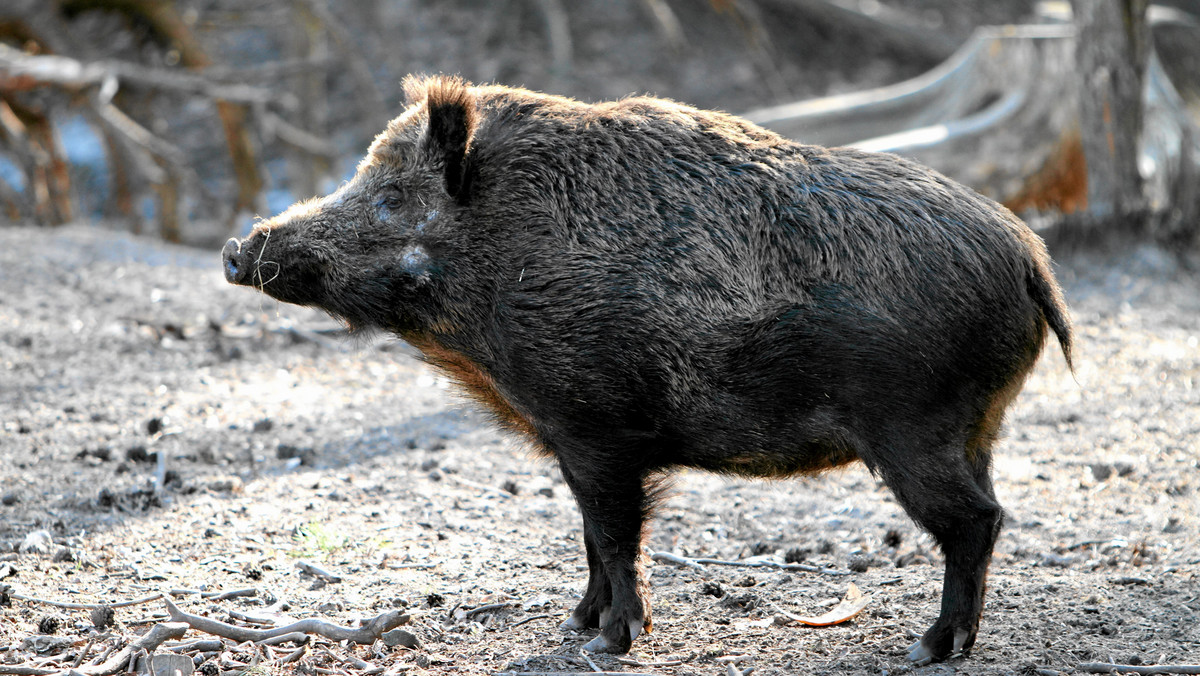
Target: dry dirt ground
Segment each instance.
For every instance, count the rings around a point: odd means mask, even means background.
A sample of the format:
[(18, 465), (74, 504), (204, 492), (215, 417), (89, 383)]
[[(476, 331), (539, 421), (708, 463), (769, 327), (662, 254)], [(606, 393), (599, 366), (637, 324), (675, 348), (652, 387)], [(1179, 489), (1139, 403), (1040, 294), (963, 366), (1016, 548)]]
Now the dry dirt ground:
[[(578, 648), (591, 637), (558, 630), (587, 579), (578, 512), (556, 469), (491, 428), (401, 344), (385, 338), (344, 340), (331, 320), (224, 284), (215, 251), (181, 249), (88, 226), (56, 230), (0, 227), (0, 584), (0, 665), (55, 668), (90, 662), (167, 617), (161, 600), (116, 609), (115, 624), (98, 633), (89, 614), (28, 599), (105, 605), (167, 591), (184, 610), (221, 619), (270, 611), (350, 625), (393, 608), (407, 608), (419, 647), (359, 646), (320, 639), (295, 664), (280, 664), (291, 647), (259, 648), (228, 641), (218, 650), (195, 654), (204, 673), (239, 673), (257, 662), (256, 673), (460, 673), (590, 671)], [(904, 649), (936, 617), (941, 557), (881, 485), (860, 467), (805, 480), (754, 482), (683, 472), (655, 522), (648, 548), (692, 557), (798, 559), (844, 574), (706, 565), (698, 569), (651, 563), (656, 628), (627, 657), (595, 656), (599, 669), (666, 674), (729, 674), (730, 663), (756, 674), (989, 674), (1076, 673), (1081, 662), (1200, 663), (1200, 278), (1172, 256), (1152, 247), (1122, 246), (1107, 252), (1060, 255), (1059, 264), (1077, 325), (1078, 372), (1073, 378), (1057, 351), (1049, 349), (1013, 410), (996, 461), (996, 486), (1009, 515), (993, 561), (983, 627), (971, 655), (924, 667), (909, 666)], [(845, 595), (851, 581), (872, 599), (850, 622), (819, 629), (775, 621), (781, 611), (817, 616)], [(342, 578), (333, 583), (300, 570), (298, 562), (311, 562)], [(39, 654), (31, 638), (41, 633), (68, 639)], [(218, 600), (196, 593), (246, 589), (257, 594)]]

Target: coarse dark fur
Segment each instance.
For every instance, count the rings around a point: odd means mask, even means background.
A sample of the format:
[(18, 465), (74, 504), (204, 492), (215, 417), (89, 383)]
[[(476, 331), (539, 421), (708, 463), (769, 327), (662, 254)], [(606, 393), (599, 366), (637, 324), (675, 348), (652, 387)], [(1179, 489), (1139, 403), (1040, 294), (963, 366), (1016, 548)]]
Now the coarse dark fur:
[(296, 205), (225, 248), (226, 276), (285, 301), (320, 307), (351, 325), (392, 330), (457, 380), (504, 423), (556, 459), (582, 513), (590, 574), (587, 590), (565, 626), (602, 629), (588, 649), (625, 651), (652, 616), (638, 556), (663, 475), (682, 465), (752, 477), (814, 473), (860, 459), (892, 489), (910, 516), (936, 538), (947, 560), (941, 614), (913, 651), (913, 660), (939, 659), (973, 645), (982, 608), (985, 575), (1002, 518), (990, 481), (991, 451), (1007, 408), (1040, 354), (1049, 325), (1070, 362), (1071, 337), (1067, 312), (1042, 241), (1008, 210), (928, 169), (895, 156), (796, 144), (735, 117), (647, 97), (593, 105), (501, 86), (470, 86), (453, 77), (407, 80), (408, 108), (376, 139), (354, 178), (332, 195)]

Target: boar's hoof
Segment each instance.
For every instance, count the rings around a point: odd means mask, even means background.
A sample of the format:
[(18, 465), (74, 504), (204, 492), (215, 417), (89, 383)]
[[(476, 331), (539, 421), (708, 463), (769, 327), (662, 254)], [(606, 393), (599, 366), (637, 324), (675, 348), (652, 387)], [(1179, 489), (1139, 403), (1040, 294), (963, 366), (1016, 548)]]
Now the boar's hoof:
[(925, 644), (922, 639), (918, 641), (909, 647), (909, 651), (908, 659), (913, 662), (915, 666), (923, 666), (931, 663), (934, 659), (934, 654)]
[(964, 629), (956, 629), (953, 636), (953, 646), (951, 652), (947, 655), (938, 656), (935, 651), (928, 646), (924, 637), (909, 647), (908, 659), (918, 666), (924, 666), (936, 660), (961, 654), (966, 650), (970, 633)]
[(620, 654), (628, 652), (630, 648), (630, 643), (640, 635), (643, 629), (643, 623), (639, 620), (630, 620), (628, 627), (630, 642), (623, 645), (619, 642), (614, 642), (605, 637), (603, 633), (597, 636), (582, 647), (583, 650), (594, 653), (616, 653)]
[(560, 624), (560, 629), (575, 631), (582, 631), (588, 628), (585, 622), (572, 615)]

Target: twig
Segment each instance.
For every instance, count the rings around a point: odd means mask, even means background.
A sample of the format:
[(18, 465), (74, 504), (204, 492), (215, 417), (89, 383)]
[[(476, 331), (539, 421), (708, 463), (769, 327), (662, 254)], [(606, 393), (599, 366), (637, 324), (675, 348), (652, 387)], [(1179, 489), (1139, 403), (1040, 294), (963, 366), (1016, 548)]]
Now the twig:
[(701, 569), (702, 564), (733, 566), (738, 567), (763, 567), (787, 570), (798, 570), (838, 576), (849, 575), (849, 571), (843, 571), (806, 564), (792, 563), (782, 563), (762, 558), (753, 558), (737, 561), (732, 561), (708, 558), (695, 558), (685, 557), (665, 552), (649, 552), (650, 558), (655, 561), (681, 565), (697, 569)]
[(57, 669), (50, 669), (31, 667), (0, 665), (0, 674), (18, 676), (47, 676), (60, 673), (63, 670)]
[(504, 490), (473, 481), (451, 474), (444, 474), (443, 476), (458, 484), (469, 487), (485, 491), (489, 493), (497, 495), (506, 499), (513, 498), (512, 494)]
[(117, 608), (132, 606), (151, 602), (163, 597), (163, 593), (158, 593), (142, 598), (129, 601), (107, 604), (84, 604), (54, 601), (50, 600), (10, 593), (9, 596), (12, 599), (42, 604), (65, 609), (82, 610), (90, 610), (99, 609), (104, 607)]
[(84, 647), (80, 652), (72, 665), (72, 669), (77, 669), (82, 663), (88, 653), (96, 641), (96, 637), (94, 636), (88, 640)]
[(582, 647), (579, 652), (582, 659), (592, 668), (593, 672), (601, 672), (601, 670)]
[(356, 669), (361, 671), (364, 676), (371, 676), (375, 674), (381, 673), (386, 669), (352, 656), (345, 656), (344, 660), (352, 665)]
[(1188, 674), (1193, 675), (1200, 674), (1200, 665), (1154, 665), (1142, 666), (1092, 662), (1078, 664), (1076, 669), (1089, 673), (1100, 673), (1129, 672), (1146, 675), (1163, 674)]
[(221, 592), (202, 592), (201, 597), (215, 601), (226, 600), (232, 598), (257, 596), (259, 591), (255, 588), (245, 588)]
[(1126, 542), (1122, 539), (1116, 538), (1110, 538), (1106, 539), (1097, 539), (1081, 541), (1070, 545), (1063, 546), (1058, 548), (1061, 551), (1070, 551), (1102, 545), (1116, 544), (1120, 545)]
[(685, 663), (683, 660), (676, 659), (653, 662), (644, 662), (634, 659), (622, 657), (616, 657), (617, 661), (623, 664), (639, 667), (656, 667), (679, 666)]
[(309, 649), (308, 645), (302, 645), (279, 660), (279, 664), (289, 664), (297, 661), (305, 655)]
[(657, 562), (661, 562), (688, 567), (697, 570), (703, 570), (703, 567), (696, 560), (666, 552), (650, 552), (650, 558)]
[(202, 652), (210, 652), (219, 651), (224, 648), (224, 643), (219, 639), (198, 639), (182, 643), (171, 645), (163, 646), (163, 649), (174, 652), (191, 652), (195, 651)]
[(508, 626), (515, 627), (536, 620), (550, 618), (554, 615), (546, 614), (542, 614), (529, 617), (513, 623)]
[(383, 633), (411, 621), (411, 616), (399, 610), (388, 611), (370, 620), (359, 628), (343, 627), (313, 618), (305, 619), (286, 626), (270, 629), (254, 629), (239, 627), (208, 618), (184, 612), (169, 599), (164, 599), (172, 620), (185, 623), (196, 630), (241, 642), (249, 641), (256, 642), (292, 633), (316, 634), (334, 641), (350, 641), (362, 645), (368, 645), (380, 638)]
[(279, 626), (280, 622), (273, 618), (254, 615), (242, 612), (231, 610), (228, 614), (231, 619), (261, 626), (270, 627)]
[(307, 644), (309, 640), (307, 634), (297, 631), (263, 639), (255, 642), (260, 645), (269, 646), (278, 645), (282, 643), (291, 642), (298, 644), (298, 645)]
[(307, 573), (324, 579), (329, 582), (334, 583), (342, 581), (343, 578), (316, 565), (310, 562), (304, 561), (297, 561), (296, 567)]
[(464, 612), (464, 618), (469, 618), (475, 615), (492, 611), (508, 607), (513, 604), (506, 602), (500, 602), (498, 603), (486, 604)]

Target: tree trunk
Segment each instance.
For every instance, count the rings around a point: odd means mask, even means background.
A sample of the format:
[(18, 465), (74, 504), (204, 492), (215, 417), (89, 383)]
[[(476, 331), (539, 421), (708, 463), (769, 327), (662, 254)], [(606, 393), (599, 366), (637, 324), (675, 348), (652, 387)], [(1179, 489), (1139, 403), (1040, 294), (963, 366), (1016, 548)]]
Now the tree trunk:
[(1100, 220), (1140, 213), (1146, 208), (1142, 177), (1138, 167), (1139, 145), (1143, 128), (1143, 92), (1151, 40), (1147, 16), (1148, 0), (1071, 0), (1078, 32), (1076, 43), (1076, 68), (1082, 77), (1080, 103), (1081, 136), (1087, 167), (1087, 200), (1089, 216)]

